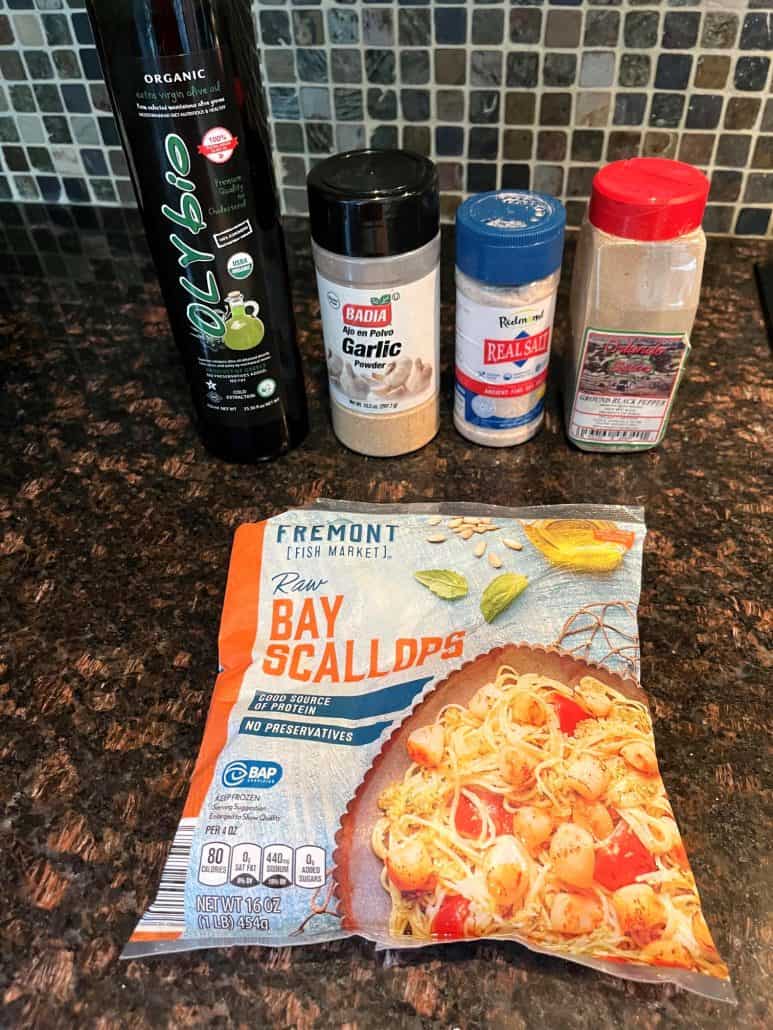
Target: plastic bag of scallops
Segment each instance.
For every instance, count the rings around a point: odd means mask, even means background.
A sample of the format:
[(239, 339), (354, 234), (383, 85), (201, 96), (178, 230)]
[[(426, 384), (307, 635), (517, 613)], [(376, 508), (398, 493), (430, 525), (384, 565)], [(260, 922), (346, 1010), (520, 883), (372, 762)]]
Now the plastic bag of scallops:
[[(324, 501), (237, 530), (220, 633), (220, 673), (189, 795), (156, 900), (142, 918), (124, 954), (130, 956), (231, 944), (289, 945), (361, 935), (383, 948), (408, 948), (477, 938), (505, 939), (630, 980), (672, 982), (720, 1001), (734, 1001), (727, 972), (705, 920), (697, 886), (658, 765), (651, 714), (639, 677), (637, 609), (645, 528), (641, 509), (581, 506), (505, 510), (466, 504), (384, 506)], [(396, 362), (380, 388), (404, 388), (416, 372)]]

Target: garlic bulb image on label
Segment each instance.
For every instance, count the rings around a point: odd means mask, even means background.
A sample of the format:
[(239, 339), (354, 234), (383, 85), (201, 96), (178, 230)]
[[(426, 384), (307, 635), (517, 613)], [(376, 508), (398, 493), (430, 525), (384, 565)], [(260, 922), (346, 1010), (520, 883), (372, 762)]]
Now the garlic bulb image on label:
[(405, 359), (387, 364), (382, 372), (376, 372), (369, 376), (358, 374), (350, 361), (344, 362), (340, 356), (328, 350), (328, 377), (332, 388), (344, 394), (349, 401), (364, 401), (369, 397), (396, 400), (423, 395), (433, 384), (434, 368), (432, 364), (421, 359)]

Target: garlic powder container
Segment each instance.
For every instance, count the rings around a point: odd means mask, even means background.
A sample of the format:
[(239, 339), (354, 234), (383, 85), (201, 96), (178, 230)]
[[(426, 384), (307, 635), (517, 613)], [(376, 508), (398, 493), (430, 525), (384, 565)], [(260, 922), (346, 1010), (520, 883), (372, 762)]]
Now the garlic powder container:
[(310, 221), (329, 382), (332, 422), (337, 438), (350, 449), (369, 456), (397, 456), (425, 446), (436, 434), (439, 426), (439, 261), (440, 255), (439, 202), (436, 168), (427, 158), (407, 151), (362, 150), (336, 155), (313, 167), (308, 179)]
[(542, 425), (554, 313), (559, 280), (566, 218), (564, 206), (552, 196), (526, 191), (493, 191), (472, 196), (458, 208), (456, 222), (456, 366), (454, 421), (457, 430), (470, 441), (488, 446), (508, 446), (524, 442), (534, 436)]

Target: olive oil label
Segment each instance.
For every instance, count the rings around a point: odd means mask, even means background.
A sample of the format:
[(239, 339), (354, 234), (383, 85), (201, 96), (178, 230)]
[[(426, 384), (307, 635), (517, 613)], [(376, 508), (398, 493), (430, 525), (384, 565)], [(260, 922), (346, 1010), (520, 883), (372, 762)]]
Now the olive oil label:
[(279, 366), (269, 318), (271, 298), (260, 294), (265, 280), (260, 249), (252, 246), (258, 230), (242, 117), (232, 76), (227, 73), (220, 50), (212, 50), (149, 60), (127, 59), (117, 86), (122, 115), (131, 140), (140, 200), (149, 224), (158, 260), (174, 271), (165, 296), (173, 324), (184, 337), (188, 373), (199, 404), (208, 419), (224, 426), (238, 427), (276, 420), (281, 406)]
[(361, 414), (390, 414), (404, 412), (420, 405), (436, 393), (438, 385), (439, 343), (439, 276), (437, 268), (424, 277), (395, 289), (345, 287), (317, 273), (317, 278), (331, 395), (343, 407)]
[(607, 331), (590, 328), (586, 332), (569, 427), (569, 438), (578, 442), (589, 441), (602, 446), (606, 444), (633, 450), (657, 444), (664, 436), (673, 402), (690, 348), (689, 342), (684, 333), (660, 334)]

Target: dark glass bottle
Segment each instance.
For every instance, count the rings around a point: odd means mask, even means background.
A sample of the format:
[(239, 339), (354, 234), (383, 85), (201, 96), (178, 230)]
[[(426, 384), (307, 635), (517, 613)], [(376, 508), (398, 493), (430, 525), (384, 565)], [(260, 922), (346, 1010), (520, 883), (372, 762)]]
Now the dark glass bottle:
[(192, 392), (198, 429), (208, 450), (227, 461), (253, 462), (274, 458), (301, 442), (308, 429), (305, 390), (296, 338), (288, 273), (249, 0), (88, 0), (87, 4), (174, 335), (182, 354)]

